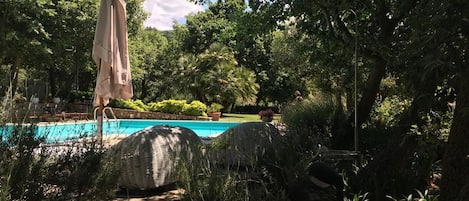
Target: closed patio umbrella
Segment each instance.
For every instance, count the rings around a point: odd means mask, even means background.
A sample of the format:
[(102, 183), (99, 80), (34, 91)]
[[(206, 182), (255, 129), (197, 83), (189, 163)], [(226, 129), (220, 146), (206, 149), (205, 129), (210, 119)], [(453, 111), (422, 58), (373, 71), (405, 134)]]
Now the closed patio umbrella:
[(92, 56), (93, 60), (98, 67), (98, 73), (96, 83), (93, 105), (99, 107), (98, 112), (98, 129), (97, 134), (99, 143), (102, 143), (102, 133), (103, 107), (108, 104), (110, 98), (119, 99), (129, 99), (133, 96), (133, 92), (131, 80), (131, 74), (128, 50), (128, 42), (126, 16), (126, 4), (124, 0), (101, 0), (93, 45)]

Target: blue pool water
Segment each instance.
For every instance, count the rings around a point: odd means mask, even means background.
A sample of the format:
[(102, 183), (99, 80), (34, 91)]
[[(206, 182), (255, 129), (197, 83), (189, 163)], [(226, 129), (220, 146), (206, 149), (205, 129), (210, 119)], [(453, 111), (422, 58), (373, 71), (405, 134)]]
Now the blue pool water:
[[(103, 121), (103, 135), (118, 134), (126, 134), (128, 135), (150, 126), (159, 125), (182, 126), (191, 129), (200, 137), (205, 137), (215, 135), (223, 132), (229, 128), (240, 124), (240, 122), (229, 122), (207, 121), (197, 121), (167, 120), (146, 120), (124, 119), (118, 120)], [(75, 123), (58, 123), (43, 125), (38, 125), (36, 132), (36, 135), (41, 136), (46, 136), (47, 140), (51, 142), (56, 141), (64, 141), (62, 140), (77, 138), (81, 136), (95, 136), (97, 129), (97, 122), (77, 122)], [(6, 131), (2, 129), (4, 133)]]

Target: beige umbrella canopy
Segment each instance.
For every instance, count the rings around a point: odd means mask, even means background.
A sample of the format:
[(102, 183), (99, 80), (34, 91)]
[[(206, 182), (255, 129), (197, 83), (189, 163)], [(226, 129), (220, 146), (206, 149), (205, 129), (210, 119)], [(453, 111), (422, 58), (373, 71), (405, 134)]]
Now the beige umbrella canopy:
[(131, 74), (128, 50), (128, 42), (126, 16), (126, 4), (124, 0), (101, 0), (93, 46), (92, 54), (93, 60), (98, 65), (98, 74), (96, 82), (95, 92), (93, 106), (99, 106), (97, 121), (98, 126), (97, 135), (100, 144), (102, 141), (102, 132), (103, 110), (103, 106), (108, 104), (110, 98), (119, 99), (130, 99), (133, 95), (133, 90), (131, 80)]
[[(99, 106), (100, 104), (107, 105), (110, 98), (119, 99), (129, 99), (133, 96), (133, 92), (131, 80), (131, 72), (128, 51), (126, 13), (126, 4), (124, 0), (101, 0), (101, 2), (93, 45), (92, 56), (94, 61), (98, 66), (98, 74), (95, 91), (95, 97), (93, 102), (94, 106)], [(99, 102), (100, 98), (102, 98), (102, 103)]]

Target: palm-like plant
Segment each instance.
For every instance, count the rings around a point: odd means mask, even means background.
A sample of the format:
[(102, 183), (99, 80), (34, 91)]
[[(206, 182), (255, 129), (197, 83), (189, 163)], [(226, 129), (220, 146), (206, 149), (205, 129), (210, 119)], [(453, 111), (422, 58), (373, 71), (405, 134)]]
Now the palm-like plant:
[(181, 58), (179, 63), (181, 72), (184, 78), (181, 79), (186, 87), (189, 83), (191, 94), (196, 98), (204, 102), (219, 102), (227, 104), (232, 104), (238, 101), (246, 102), (254, 100), (260, 86), (255, 81), (254, 73), (244, 67), (238, 65), (233, 53), (225, 46), (217, 43), (210, 45), (210, 48), (203, 53), (198, 55), (187, 55)]

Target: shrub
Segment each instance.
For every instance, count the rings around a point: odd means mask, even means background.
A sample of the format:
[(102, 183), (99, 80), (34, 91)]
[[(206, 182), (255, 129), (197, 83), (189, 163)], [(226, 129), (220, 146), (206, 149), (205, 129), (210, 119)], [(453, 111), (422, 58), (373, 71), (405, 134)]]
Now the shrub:
[(193, 101), (189, 104), (185, 104), (182, 111), (182, 114), (192, 116), (206, 116), (208, 115), (204, 112), (207, 110), (207, 106), (203, 103), (199, 101)]
[(147, 111), (149, 110), (147, 105), (144, 103), (142, 102), (144, 101), (138, 99), (133, 101), (134, 107), (135, 110), (140, 111)]
[(207, 108), (207, 112), (209, 113), (220, 112), (223, 107), (221, 104), (217, 103), (213, 103)]
[(34, 149), (41, 143), (44, 142), (44, 139), (35, 137), (34, 126), (29, 126), (25, 127), (18, 125), (7, 131), (11, 133), (4, 133), (1, 135), (5, 135), (5, 139), (1, 139), (0, 150), (1, 155), (0, 156), (0, 200), (17, 200), (25, 198), (34, 198), (40, 200), (45, 197), (40, 184), (45, 181), (45, 176), (41, 174), (44, 169), (43, 163), (46, 161), (46, 156), (41, 154), (37, 157), (34, 153)]
[(46, 196), (51, 200), (110, 200), (115, 196), (114, 191), (118, 181), (120, 171), (114, 160), (106, 155), (106, 150), (99, 147), (93, 142), (75, 142), (72, 146), (61, 153), (59, 150), (52, 150), (51, 156), (47, 165), (47, 177), (48, 183), (55, 185), (55, 188), (49, 189)]
[(73, 90), (71, 91), (70, 91), (65, 94), (58, 94), (61, 96), (67, 98), (64, 100), (68, 100), (69, 103), (74, 103), (72, 102), (78, 101), (82, 102), (86, 100), (92, 100), (93, 94), (94, 96), (94, 91), (90, 92), (86, 91), (77, 91)]
[(282, 117), (282, 121), (286, 124), (288, 131), (299, 135), (297, 138), (299, 147), (314, 147), (319, 143), (330, 147), (330, 141), (335, 133), (334, 126), (340, 121), (345, 121), (346, 117), (344, 113), (342, 113), (337, 104), (331, 97), (324, 97), (321, 99), (313, 102), (311, 101), (304, 101), (290, 105), (283, 109)]
[(148, 111), (149, 109), (149, 107), (142, 101), (138, 99), (136, 100), (127, 100), (115, 99), (111, 99), (109, 105), (109, 106), (118, 108), (127, 109), (131, 109), (136, 110), (141, 112)]
[(114, 196), (114, 192), (117, 182), (117, 174), (118, 172), (112, 162), (108, 160), (103, 160), (103, 154), (105, 150), (100, 148), (94, 143), (76, 141), (65, 146), (47, 146), (44, 136), (36, 136), (35, 130), (35, 126), (26, 126), (16, 125), (7, 133), (3, 133), (4, 137), (0, 143), (0, 200), (108, 200)]
[[(156, 112), (160, 112), (174, 114), (182, 114), (192, 116), (207, 116), (205, 112), (207, 110), (207, 106), (203, 103), (199, 101), (193, 101), (189, 104), (187, 104), (186, 100), (177, 100), (171, 99), (158, 102), (152, 102), (147, 105), (140, 100), (119, 100), (111, 99), (109, 105), (109, 106), (118, 108), (127, 109), (131, 109), (136, 110), (142, 112), (147, 111)], [(216, 104), (212, 104), (213, 108), (219, 111), (223, 106), (219, 104), (215, 103)]]
[(7, 119), (4, 115), (10, 114), (12, 108), (4, 102), (11, 102), (7, 96), (0, 106), (0, 111), (6, 112), (0, 115), (0, 146), (0, 200), (52, 200), (57, 201), (64, 200), (110, 200), (115, 196), (114, 191), (117, 184), (117, 178), (118, 171), (112, 160), (106, 160), (102, 157), (105, 150), (96, 146), (96, 144), (87, 140), (77, 141), (65, 145), (55, 144), (48, 146), (45, 136), (38, 136), (36, 132), (37, 130), (35, 124), (27, 124), (26, 127), (23, 121), (8, 128), (4, 127)]
[(370, 115), (370, 120), (375, 124), (383, 125), (387, 127), (389, 127), (396, 126), (398, 119), (399, 121), (398, 115), (399, 115), (406, 110), (405, 109), (409, 107), (411, 103), (411, 101), (395, 95), (388, 97), (374, 107)]
[(150, 111), (157, 112), (159, 112), (175, 114), (180, 114), (183, 110), (184, 106), (186, 103), (186, 101), (184, 100), (180, 100), (168, 99), (170, 100), (165, 100), (155, 103), (149, 103)]
[[(180, 197), (181, 201), (198, 201), (207, 200), (230, 201), (260, 200), (281, 201), (289, 201), (283, 189), (272, 189), (272, 184), (269, 180), (268, 176), (264, 169), (259, 167), (252, 168), (234, 167), (216, 165), (216, 161), (205, 152), (201, 151), (193, 157), (196, 157), (194, 161), (187, 158), (181, 157), (178, 164), (177, 173), (180, 182), (178, 182), (179, 187), (185, 189), (185, 193)], [(202, 150), (208, 150), (212, 149), (212, 145), (207, 144), (202, 146)]]
[(5, 124), (10, 120), (11, 120), (11, 113), (12, 115), (11, 109), (14, 106), (13, 103), (11, 96), (11, 87), (9, 87), (7, 92), (5, 92), (5, 96), (1, 99), (0, 106), (0, 126), (4, 125)]
[[(266, 145), (253, 147), (242, 143), (242, 141), (233, 144), (233, 139), (239, 140), (243, 138), (235, 137), (236, 138), (218, 137), (208, 144), (204, 144), (203, 151), (197, 156), (197, 160), (188, 161), (187, 159), (182, 158), (178, 172), (181, 187), (186, 190), (180, 200), (185, 201), (210, 200), (228, 201), (255, 200), (289, 201), (298, 200), (308, 200), (310, 193), (319, 194), (307, 184), (306, 170), (311, 158), (310, 153), (298, 152), (296, 148), (296, 141), (291, 141), (290, 138), (282, 138), (278, 136), (281, 141), (270, 147)], [(268, 124), (256, 123), (262, 127), (251, 128), (247, 128), (245, 133), (246, 141), (251, 142), (252, 136), (248, 135), (252, 132), (262, 132), (256, 134), (260, 136), (266, 135), (263, 132), (270, 131), (273, 125)], [(251, 149), (263, 155), (261, 157), (255, 156), (245, 153), (246, 149)], [(240, 160), (231, 157), (240, 157), (251, 157), (251, 160)], [(261, 125), (270, 125), (268, 129)], [(233, 146), (239, 143), (243, 146)], [(232, 152), (238, 154), (233, 156)], [(320, 199), (323, 200), (332, 200), (330, 199)], [(233, 133), (229, 133), (233, 137)], [(262, 140), (270, 140), (266, 138)]]

